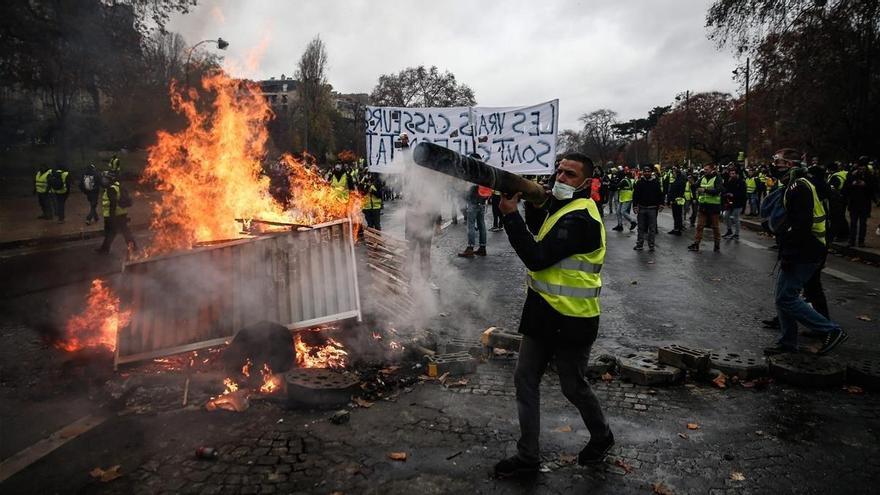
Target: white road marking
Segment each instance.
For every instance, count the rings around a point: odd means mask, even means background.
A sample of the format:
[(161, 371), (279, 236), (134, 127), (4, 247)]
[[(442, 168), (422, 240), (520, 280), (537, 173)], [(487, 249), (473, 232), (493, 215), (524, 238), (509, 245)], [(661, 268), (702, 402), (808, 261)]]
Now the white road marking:
[(99, 417), (88, 415), (68, 425), (45, 438), (9, 457), (0, 464), (0, 483), (9, 478), (73, 439), (106, 421), (107, 417)]
[(753, 248), (758, 249), (765, 250), (769, 249), (769, 246), (757, 243), (743, 239), (740, 239), (739, 242), (740, 243)]
[(825, 267), (823, 270), (823, 272), (834, 277), (838, 278), (847, 282), (861, 283), (865, 283), (866, 281), (857, 277), (852, 276), (840, 271), (831, 268)]

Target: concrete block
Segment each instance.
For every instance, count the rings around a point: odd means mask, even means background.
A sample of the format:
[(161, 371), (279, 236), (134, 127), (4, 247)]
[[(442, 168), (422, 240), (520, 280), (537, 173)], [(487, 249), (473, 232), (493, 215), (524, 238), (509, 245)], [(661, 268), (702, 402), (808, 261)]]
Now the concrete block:
[(428, 376), (437, 377), (447, 373), (450, 375), (459, 375), (473, 373), (476, 371), (478, 360), (466, 352), (460, 352), (456, 353), (438, 354), (429, 357), (428, 368)]
[(595, 377), (600, 377), (604, 374), (613, 371), (617, 364), (616, 358), (612, 355), (602, 352), (600, 353), (591, 353), (588, 363), (586, 372), (588, 376)]
[(691, 348), (676, 344), (671, 344), (658, 349), (658, 359), (661, 363), (679, 368), (700, 371), (704, 371), (709, 368), (710, 356), (710, 351)]
[(522, 335), (505, 331), (497, 327), (490, 327), (481, 335), (481, 344), (488, 350), (490, 354), (492, 349), (497, 348), (518, 353), (522, 339)]
[(456, 353), (465, 352), (469, 354), (473, 357), (478, 358), (483, 354), (483, 346), (479, 339), (471, 339), (456, 337), (448, 337), (440, 341), (438, 345), (438, 352), (446, 354), (447, 353)]
[(868, 390), (880, 390), (880, 359), (861, 359), (847, 362), (847, 379), (849, 383), (855, 384), (859, 385)]
[(635, 384), (644, 385), (660, 385), (671, 384), (676, 382), (683, 378), (684, 373), (681, 369), (661, 363), (654, 353), (646, 352), (639, 352), (622, 355), (618, 358), (619, 372), (624, 378)]
[(721, 371), (728, 376), (735, 376), (744, 381), (768, 375), (768, 368), (766, 358), (748, 353), (738, 353), (722, 351), (720, 352), (712, 352), (710, 355), (710, 367)]
[(823, 387), (838, 386), (844, 384), (846, 380), (846, 366), (832, 358), (803, 354), (796, 354), (782, 354), (770, 357), (769, 362), (770, 375), (779, 381), (806, 387)]

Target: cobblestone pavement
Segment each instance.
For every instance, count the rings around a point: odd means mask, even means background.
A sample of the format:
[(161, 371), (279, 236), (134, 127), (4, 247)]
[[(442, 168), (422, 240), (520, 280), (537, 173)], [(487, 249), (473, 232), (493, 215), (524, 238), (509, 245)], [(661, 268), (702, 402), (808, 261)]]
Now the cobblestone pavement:
[[(493, 463), (513, 453), (518, 431), (513, 383), (514, 355), (489, 358), (462, 386), (448, 387), (430, 380), (367, 407), (353, 408), (350, 421), (339, 426), (328, 421), (332, 411), (287, 410), (271, 402), (257, 401), (244, 413), (208, 412), (198, 405), (182, 409), (171, 404), (180, 398), (177, 387), (156, 396), (153, 408), (116, 410), (105, 423), (61, 447), (0, 486), (2, 493), (322, 493), (430, 494), (439, 493), (734, 493), (874, 493), (880, 474), (880, 396), (837, 388), (813, 390), (772, 383), (761, 389), (735, 385), (722, 389), (694, 380), (670, 387), (644, 387), (625, 382), (617, 375), (591, 381), (614, 429), (617, 443), (604, 463), (587, 468), (575, 465), (576, 454), (590, 438), (575, 410), (562, 396), (556, 375), (547, 373), (542, 388), (542, 472), (532, 480), (495, 480), (490, 476)], [(769, 271), (773, 264), (772, 254), (727, 244), (721, 258), (680, 252), (688, 239), (661, 240), (656, 258), (632, 253), (629, 236), (610, 237), (602, 320), (598, 348), (614, 353), (630, 350), (651, 350), (670, 341), (705, 348), (756, 351), (773, 338), (754, 322), (771, 311)], [(464, 247), (462, 225), (447, 228), (435, 243), (435, 278), (440, 288), (439, 303), (424, 325), (437, 334), (475, 340), (488, 325), (516, 329), (522, 304), (524, 271), (502, 233), (490, 233), (489, 257), (463, 260), (453, 254)], [(853, 344), (841, 349), (840, 358), (876, 355), (878, 339), (871, 324), (857, 319), (855, 315), (877, 311), (870, 298), (878, 277), (855, 266), (833, 265), (867, 280), (859, 287), (836, 280), (825, 281), (835, 315), (850, 328)], [(89, 469), (120, 464), (123, 476), (106, 484), (89, 478)], [(216, 461), (194, 458), (195, 449), (208, 444), (220, 452)], [(390, 460), (391, 452), (406, 452), (406, 461)], [(39, 361), (39, 349), (21, 346)], [(92, 382), (108, 378), (87, 376)]]

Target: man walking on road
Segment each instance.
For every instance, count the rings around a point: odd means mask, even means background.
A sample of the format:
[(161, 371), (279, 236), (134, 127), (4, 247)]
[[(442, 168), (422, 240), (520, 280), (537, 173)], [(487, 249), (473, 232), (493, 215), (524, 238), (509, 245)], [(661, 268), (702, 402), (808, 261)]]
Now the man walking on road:
[(114, 175), (106, 172), (102, 177), (102, 211), (104, 222), (104, 240), (102, 244), (96, 251), (101, 254), (108, 254), (117, 234), (122, 233), (127, 245), (127, 254), (129, 258), (137, 249), (136, 243), (128, 225), (129, 221), (126, 207), (119, 204), (122, 193), (121, 185)]
[(792, 149), (781, 149), (774, 154), (775, 175), (779, 179), (789, 178), (783, 198), (785, 219), (776, 230), (780, 264), (775, 291), (775, 303), (781, 329), (781, 336), (775, 345), (764, 350), (765, 355), (798, 352), (798, 322), (816, 332), (824, 334), (824, 342), (817, 354), (825, 355), (848, 338), (847, 333), (837, 324), (819, 313), (801, 298), (801, 292), (822, 266), (827, 253), (826, 228), (826, 213), (815, 187), (806, 177), (806, 170), (800, 167), (800, 153)]
[(36, 218), (50, 220), (53, 218), (52, 205), (49, 190), (49, 186), (48, 181), (51, 171), (45, 163), (40, 166), (39, 170), (35, 175), (34, 191), (37, 196), (39, 205), (41, 210), (41, 215)]
[(541, 205), (526, 204), (526, 221), (519, 214), (517, 208), (519, 194), (500, 202), (504, 226), (512, 246), (528, 270), (528, 289), (519, 329), (523, 336), (515, 373), (516, 397), (521, 433), (517, 446), (517, 454), (496, 464), (494, 473), (499, 477), (534, 475), (539, 469), (539, 385), (547, 365), (554, 357), (563, 394), (578, 409), (591, 437), (589, 442), (579, 454), (578, 464), (600, 463), (614, 444), (614, 438), (597, 398), (583, 375), (590, 349), (597, 336), (600, 315), (599, 296), (602, 284), (600, 275), (605, 253), (605, 232), (596, 204), (590, 197), (589, 186), (593, 168), (592, 160), (580, 153), (568, 153), (559, 163), (551, 197)]
[[(466, 201), (467, 205), (465, 222), (467, 233), (467, 246), (465, 250), (457, 255), (463, 257), (486, 256), (487, 233), (485, 219), (485, 209), (487, 200), (492, 197), (492, 190), (484, 186), (473, 185), (468, 190)], [(478, 160), (482, 160), (479, 154), (473, 153), (469, 156)], [(479, 247), (475, 252), (474, 247), (477, 240), (477, 233), (479, 236)]]
[(90, 206), (90, 210), (85, 221), (86, 225), (90, 225), (99, 221), (99, 217), (97, 211), (97, 205), (100, 193), (100, 185), (101, 181), (96, 168), (95, 164), (89, 164), (81, 177), (79, 183), (79, 188), (85, 195)]
[(695, 242), (688, 246), (688, 250), (698, 252), (703, 235), (703, 230), (707, 224), (713, 229), (714, 251), (719, 253), (721, 240), (719, 221), (721, 205), (721, 195), (723, 190), (722, 181), (717, 177), (715, 163), (709, 163), (704, 166), (703, 176), (698, 182), (699, 186), (696, 191), (699, 205), (699, 211), (695, 234)]
[(635, 219), (630, 213), (632, 206), (634, 183), (631, 172), (626, 171), (623, 176), (618, 185), (618, 193), (619, 203), (616, 215), (617, 217), (617, 225), (611, 230), (619, 231), (623, 230), (622, 222), (625, 220), (629, 221), (629, 230), (631, 231), (636, 228), (637, 224)]
[(729, 172), (729, 179), (725, 186), (726, 204), (725, 215), (725, 219), (727, 230), (723, 237), (726, 239), (732, 239), (738, 242), (741, 225), (741, 216), (744, 210), (747, 200), (747, 185), (739, 176), (736, 168), (732, 168)]
[(66, 201), (69, 195), (71, 183), (68, 168), (63, 165), (59, 165), (58, 167), (50, 171), (48, 182), (51, 201), (54, 208), (54, 212), (58, 219), (58, 223), (64, 223), (65, 219), (65, 209)]
[(662, 209), (664, 196), (660, 183), (654, 175), (654, 169), (649, 166), (644, 166), (642, 174), (635, 186), (632, 204), (637, 216), (638, 230), (636, 244), (633, 249), (637, 251), (642, 251), (644, 242), (647, 238), (649, 251), (653, 252), (655, 248), (655, 236), (657, 232), (657, 213)]
[(671, 206), (674, 226), (672, 230), (667, 234), (681, 236), (684, 226), (683, 222), (684, 208), (686, 201), (685, 195), (686, 191), (687, 181), (684, 175), (678, 167), (673, 168), (673, 177), (668, 190), (667, 197), (667, 201)]

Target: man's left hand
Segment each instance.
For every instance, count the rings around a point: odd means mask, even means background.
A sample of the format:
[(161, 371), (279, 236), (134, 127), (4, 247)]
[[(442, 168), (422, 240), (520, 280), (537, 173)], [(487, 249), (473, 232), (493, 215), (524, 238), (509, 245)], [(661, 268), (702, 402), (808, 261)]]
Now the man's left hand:
[(522, 194), (518, 192), (516, 194), (509, 198), (503, 194), (501, 196), (498, 207), (502, 214), (506, 215), (513, 212), (517, 211), (517, 207)]

